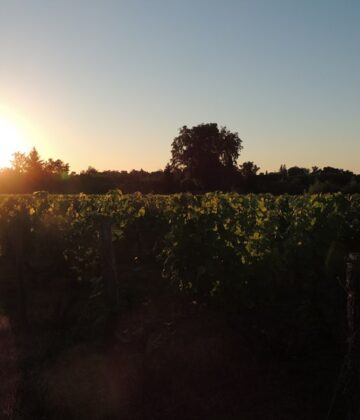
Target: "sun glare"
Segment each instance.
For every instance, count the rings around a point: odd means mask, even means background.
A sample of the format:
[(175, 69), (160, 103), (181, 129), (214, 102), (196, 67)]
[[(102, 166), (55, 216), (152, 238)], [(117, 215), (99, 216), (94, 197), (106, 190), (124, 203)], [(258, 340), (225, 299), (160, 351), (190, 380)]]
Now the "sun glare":
[(0, 168), (7, 167), (11, 166), (11, 161), (15, 152), (24, 152), (28, 151), (28, 145), (26, 139), (24, 135), (18, 126), (12, 121), (4, 117), (0, 116)]

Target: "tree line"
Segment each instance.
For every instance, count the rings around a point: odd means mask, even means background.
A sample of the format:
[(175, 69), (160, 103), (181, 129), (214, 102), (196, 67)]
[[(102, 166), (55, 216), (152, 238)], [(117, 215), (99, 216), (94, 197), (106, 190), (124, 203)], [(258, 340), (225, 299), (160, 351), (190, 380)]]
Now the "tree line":
[(141, 192), (167, 194), (181, 192), (203, 193), (209, 191), (236, 191), (242, 193), (300, 194), (305, 193), (336, 192), (353, 193), (360, 192), (360, 176), (348, 170), (330, 167), (318, 168), (319, 167), (306, 168), (295, 166), (288, 168), (282, 164), (277, 172), (260, 172), (260, 168), (255, 163), (250, 161), (237, 164), (243, 147), (238, 133), (229, 131), (226, 127), (219, 127), (215, 122), (191, 127), (183, 126), (172, 142), (171, 159), (163, 170), (148, 172), (143, 170), (121, 171), (99, 171), (92, 167), (79, 173), (71, 172), (68, 164), (59, 159), (43, 160), (35, 147), (27, 154), (18, 152), (14, 154), (11, 167), (0, 170), (0, 194), (23, 193), (31, 193), (35, 191), (44, 190), (54, 193), (77, 193), (100, 194), (115, 189), (120, 189), (125, 193)]

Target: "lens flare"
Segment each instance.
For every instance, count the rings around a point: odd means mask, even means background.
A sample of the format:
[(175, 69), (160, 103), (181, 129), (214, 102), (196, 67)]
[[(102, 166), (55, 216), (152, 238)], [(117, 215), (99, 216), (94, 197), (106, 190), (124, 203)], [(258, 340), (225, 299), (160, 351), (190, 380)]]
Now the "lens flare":
[(9, 119), (2, 116), (0, 116), (0, 168), (7, 167), (11, 166), (11, 162), (14, 152), (24, 152), (28, 151), (28, 146), (25, 135), (24, 135), (19, 126), (16, 125), (16, 123)]

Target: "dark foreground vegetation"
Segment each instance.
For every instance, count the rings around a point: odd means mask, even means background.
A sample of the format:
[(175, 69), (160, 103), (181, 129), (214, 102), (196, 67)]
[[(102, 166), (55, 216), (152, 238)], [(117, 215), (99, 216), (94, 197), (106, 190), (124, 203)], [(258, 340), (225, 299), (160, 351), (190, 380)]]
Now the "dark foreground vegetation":
[[(347, 350), (346, 294), (341, 286), (345, 280), (345, 258), (350, 251), (357, 251), (360, 241), (360, 196), (344, 194), (291, 196), (221, 194), (156, 196), (136, 194), (127, 195), (114, 191), (104, 196), (52, 196), (42, 192), (27, 196), (2, 197), (0, 204), (0, 332), (1, 336), (0, 359), (0, 401), (1, 415), (6, 419), (269, 419), (345, 419), (354, 385), (343, 387), (344, 377), (338, 377)], [(357, 398), (351, 408), (359, 409)]]

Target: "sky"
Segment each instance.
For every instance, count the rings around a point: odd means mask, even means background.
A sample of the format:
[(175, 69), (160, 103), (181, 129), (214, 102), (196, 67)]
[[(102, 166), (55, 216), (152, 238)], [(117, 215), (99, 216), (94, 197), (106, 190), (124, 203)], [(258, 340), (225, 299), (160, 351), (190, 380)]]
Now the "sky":
[(310, 167), (334, 166), (360, 172), (360, 0), (136, 0), (0, 0), (0, 115), (13, 121), (26, 138), (28, 145), (36, 147), (44, 158), (59, 158), (69, 163), (75, 171), (88, 168), (129, 170), (134, 169), (156, 170), (163, 168), (170, 159), (172, 141), (180, 127), (214, 122), (240, 134), (244, 148), (238, 162), (252, 160), (263, 170), (277, 170), (281, 164)]

